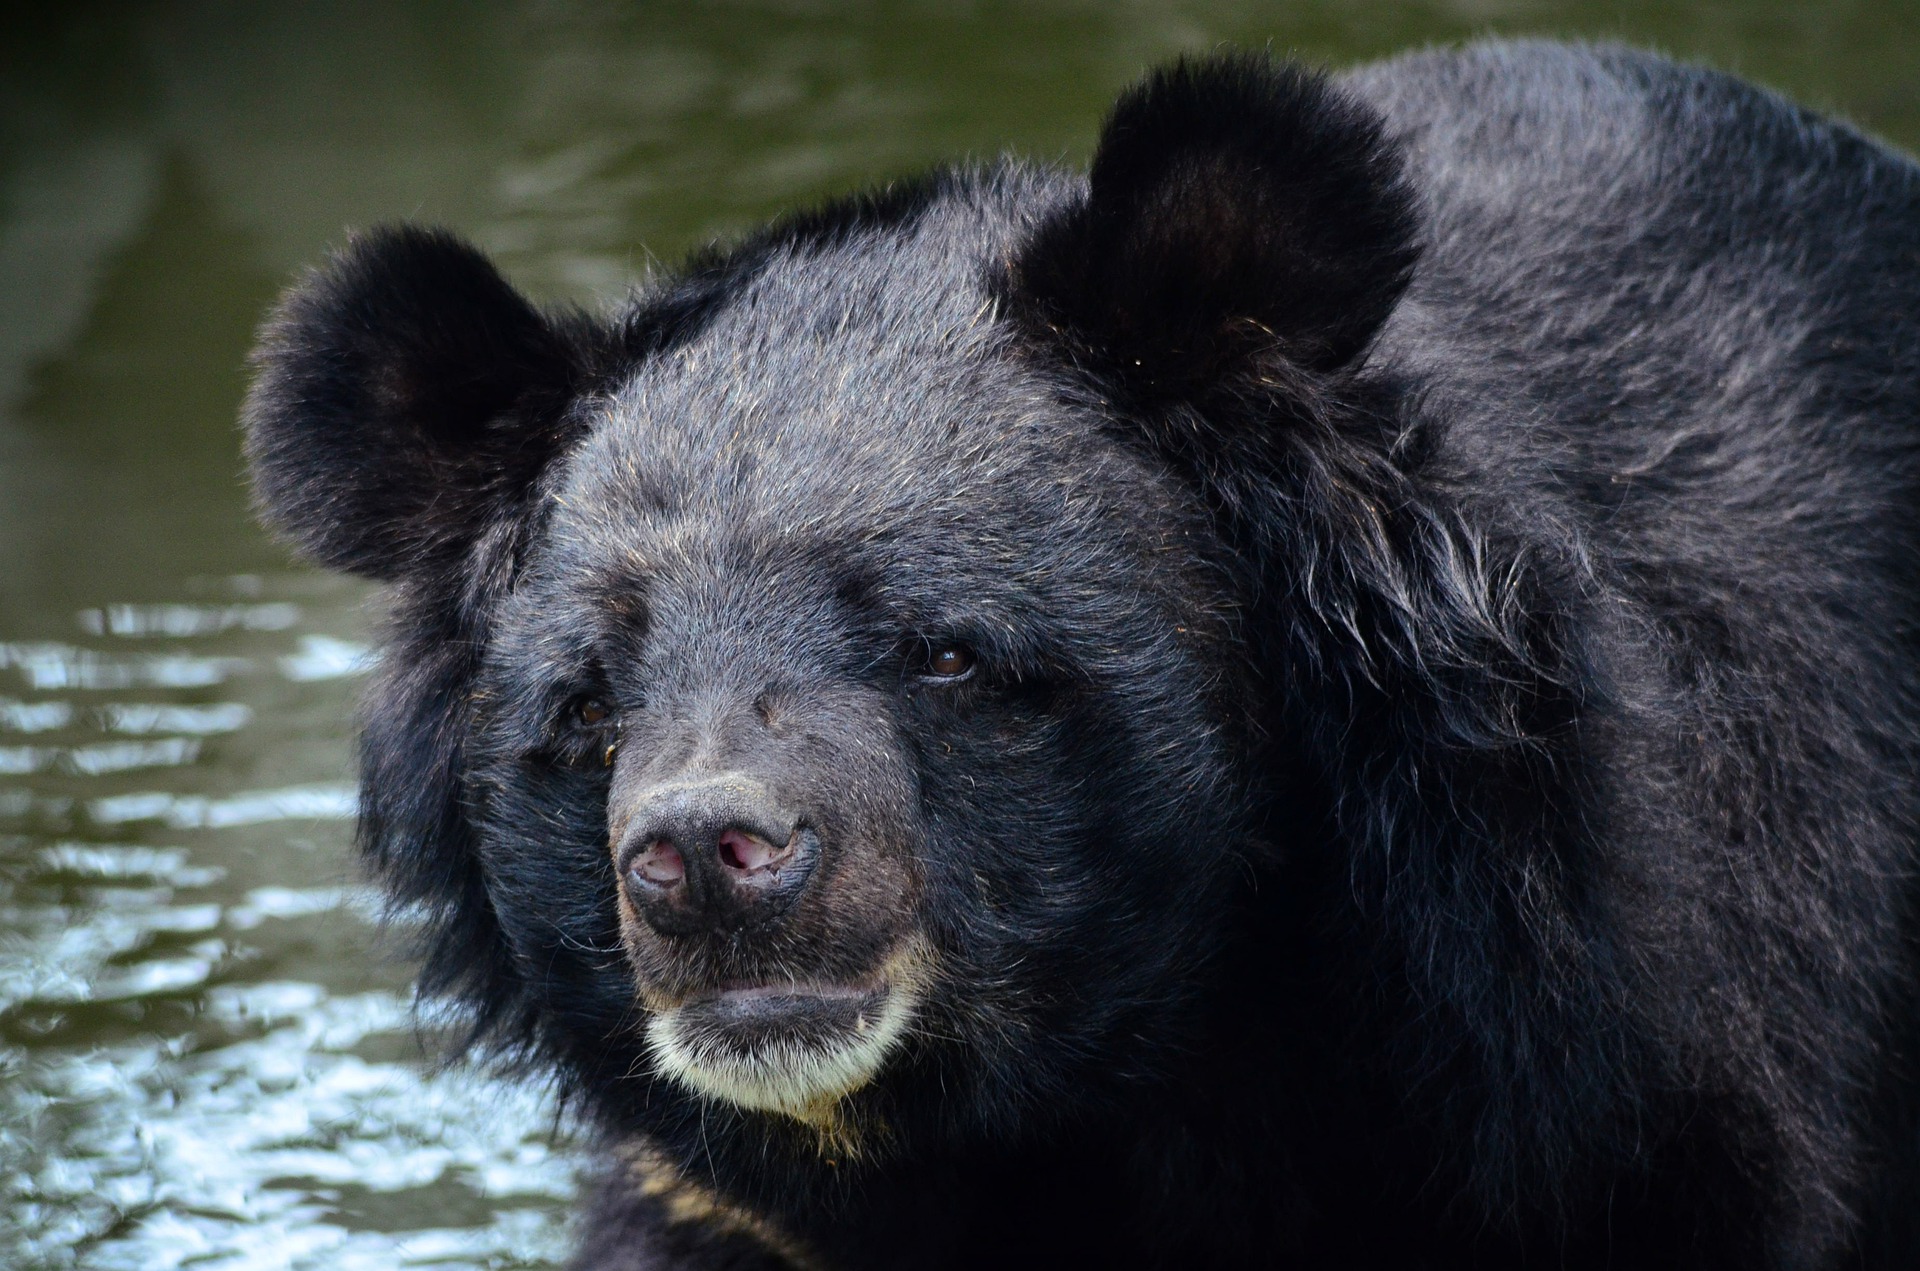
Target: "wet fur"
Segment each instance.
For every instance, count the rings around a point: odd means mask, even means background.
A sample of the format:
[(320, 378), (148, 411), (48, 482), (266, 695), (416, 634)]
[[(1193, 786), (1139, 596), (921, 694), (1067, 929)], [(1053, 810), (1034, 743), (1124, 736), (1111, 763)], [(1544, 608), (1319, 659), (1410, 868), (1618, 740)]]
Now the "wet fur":
[[(470, 248), (414, 229), (364, 236), (295, 290), (263, 333), (247, 443), (266, 516), (317, 559), (395, 582), (386, 651), (365, 719), (361, 844), (391, 896), (428, 914), (423, 988), (469, 1006), (476, 1036), (555, 1069), (613, 1144), (645, 1143), (754, 1220), (705, 1226), (619, 1173), (595, 1203), (583, 1259), (593, 1267), (753, 1265), (758, 1230), (831, 1266), (1180, 1265), (1906, 1267), (1920, 1260), (1913, 884), (1920, 734), (1920, 172), (1910, 160), (1735, 80), (1620, 50), (1515, 43), (1403, 58), (1329, 80), (1248, 58), (1167, 71), (1118, 105), (1087, 180), (1013, 165), (950, 172), (783, 222), (653, 285), (614, 319), (534, 314)], [(626, 613), (633, 661), (665, 696), (735, 677), (782, 686), (791, 710), (895, 720), (863, 788), (890, 834), (912, 839), (915, 910), (941, 959), (914, 1032), (842, 1112), (863, 1130), (859, 1159), (826, 1158), (808, 1128), (697, 1098), (652, 1069), (614, 917), (602, 774), (569, 758), (552, 722), (591, 662), (587, 635)], [(960, 622), (1001, 677), (942, 702), (891, 688), (871, 659), (907, 610)], [(659, 648), (717, 613), (750, 614), (705, 660)], [(824, 929), (795, 938), (807, 958), (871, 964)], [(849, 913), (885, 906), (849, 881)]]

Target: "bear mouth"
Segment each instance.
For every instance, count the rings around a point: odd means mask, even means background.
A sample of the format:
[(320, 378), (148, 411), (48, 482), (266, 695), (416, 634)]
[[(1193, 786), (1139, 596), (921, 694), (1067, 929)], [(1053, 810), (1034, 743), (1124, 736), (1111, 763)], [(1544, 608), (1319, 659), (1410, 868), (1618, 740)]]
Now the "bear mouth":
[(820, 1128), (836, 1121), (840, 1100), (869, 1084), (910, 1024), (920, 999), (911, 978), (898, 974), (905, 959), (897, 955), (873, 982), (849, 984), (780, 983), (731, 986), (696, 995), (653, 1013), (647, 1025), (647, 1042), (660, 1072), (696, 1093), (746, 1109), (780, 1114)]

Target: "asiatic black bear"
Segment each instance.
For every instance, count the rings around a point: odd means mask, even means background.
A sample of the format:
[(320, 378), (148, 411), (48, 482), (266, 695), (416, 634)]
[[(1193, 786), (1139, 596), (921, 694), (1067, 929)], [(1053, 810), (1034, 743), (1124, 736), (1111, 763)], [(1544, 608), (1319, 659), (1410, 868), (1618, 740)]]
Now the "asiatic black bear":
[(610, 1172), (585, 1228), (585, 1267), (1895, 1267), (1920, 1266), (1915, 916), (1920, 767), (1920, 167), (1905, 156), (1736, 80), (1626, 50), (1514, 43), (1416, 55), (1333, 77), (1243, 54), (1177, 64), (1119, 98), (1087, 176), (1012, 162), (943, 172), (793, 217), (692, 261), (608, 316), (536, 310), (457, 238), (413, 227), (366, 233), (294, 287), (263, 332), (245, 427), (264, 516), (315, 560), (393, 584), (385, 657), (366, 706), (361, 845), (391, 895), (431, 915), (423, 987), (471, 1009), (475, 1034), (556, 1067), (607, 1143)]

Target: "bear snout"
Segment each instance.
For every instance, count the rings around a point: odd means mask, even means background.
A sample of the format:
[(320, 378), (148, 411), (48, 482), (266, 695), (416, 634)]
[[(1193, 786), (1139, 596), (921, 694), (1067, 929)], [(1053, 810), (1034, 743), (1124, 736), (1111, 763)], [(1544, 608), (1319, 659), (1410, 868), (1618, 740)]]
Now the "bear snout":
[(662, 936), (681, 936), (736, 931), (769, 922), (789, 910), (808, 886), (822, 851), (817, 833), (770, 793), (765, 784), (745, 774), (731, 773), (691, 782), (674, 782), (640, 794), (614, 847), (616, 869), (626, 895), (640, 919)]

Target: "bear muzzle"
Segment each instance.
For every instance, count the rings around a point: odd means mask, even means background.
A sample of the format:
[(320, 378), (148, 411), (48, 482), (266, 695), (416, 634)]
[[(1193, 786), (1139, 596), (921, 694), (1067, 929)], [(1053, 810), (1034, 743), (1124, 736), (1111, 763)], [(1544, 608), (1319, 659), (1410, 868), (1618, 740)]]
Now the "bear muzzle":
[(915, 918), (910, 886), (897, 861), (859, 840), (832, 842), (764, 780), (738, 769), (676, 778), (619, 795), (611, 848), (623, 903), (622, 928), (647, 1016), (646, 1041), (658, 1071), (703, 1096), (824, 1126), (836, 1120), (839, 1101), (870, 1082), (906, 1031), (920, 1004), (932, 960)]

